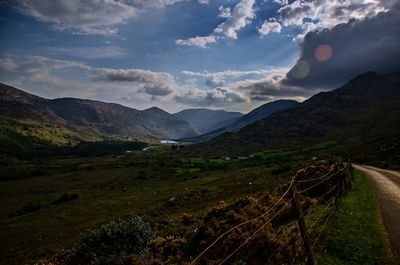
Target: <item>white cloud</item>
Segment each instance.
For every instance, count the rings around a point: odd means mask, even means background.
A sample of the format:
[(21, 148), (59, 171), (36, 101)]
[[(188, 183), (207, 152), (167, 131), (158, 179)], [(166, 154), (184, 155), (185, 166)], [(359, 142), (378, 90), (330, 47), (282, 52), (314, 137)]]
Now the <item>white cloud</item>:
[(269, 69), (261, 69), (248, 71), (232, 70), (228, 70), (217, 72), (210, 72), (206, 71), (202, 72), (182, 71), (181, 73), (187, 76), (198, 78), (204, 78), (207, 86), (212, 87), (221, 86), (229, 84), (237, 80), (242, 79), (255, 79), (259, 80), (269, 76), (277, 75), (277, 74), (281, 75), (285, 74), (288, 70), (288, 68), (271, 68)]
[(11, 72), (17, 69), (18, 65), (10, 58), (5, 57), (0, 59), (0, 68), (1, 70)]
[(240, 93), (235, 91), (233, 91), (227, 88), (222, 88), (218, 87), (210, 90), (205, 90), (207, 91), (197, 89), (193, 89), (183, 92), (179, 94), (174, 97), (175, 101), (182, 104), (192, 106), (200, 106), (204, 107), (211, 106), (221, 106), (237, 104), (250, 102), (249, 98), (248, 98)]
[(386, 11), (396, 2), (392, 0), (385, 1), (379, 0), (350, 0), (346, 1), (340, 0), (311, 0), (313, 1), (296, 0), (290, 4), (286, 4), (278, 10), (278, 21), (284, 26), (296, 26), (303, 30), (296, 39), (301, 39), (308, 32), (320, 28), (331, 28), (342, 23), (346, 23), (352, 19), (362, 19), (368, 17), (372, 17), (382, 11)]
[(11, 3), (20, 11), (41, 21), (50, 23), (60, 30), (69, 30), (77, 34), (92, 34), (111, 35), (117, 33), (117, 25), (122, 23), (137, 15), (137, 8), (127, 4), (123, 1), (105, 0), (70, 0), (66, 1), (62, 0), (17, 0)]
[[(124, 2), (130, 2), (135, 6), (137, 6), (143, 8), (149, 7), (154, 8), (164, 8), (167, 6), (172, 5), (179, 2), (186, 1), (188, 0), (127, 0)], [(204, 0), (198, 0), (201, 1), (206, 1)]]
[(210, 72), (206, 71), (202, 72), (184, 71), (182, 71), (182, 74), (195, 77), (204, 77), (208, 78), (213, 77), (217, 77), (221, 79), (230, 78), (237, 78), (250, 75), (268, 75), (272, 73), (282, 72), (286, 72), (287, 68), (274, 68), (270, 69), (263, 69), (248, 71), (232, 70), (228, 70), (217, 72)]
[(230, 7), (223, 8), (225, 7), (221, 6), (219, 8), (220, 13), (219, 13), (218, 17), (225, 18), (229, 18), (231, 15), (231, 11)]
[(197, 1), (201, 4), (209, 4), (209, 0), (199, 0)]
[(262, 26), (258, 29), (258, 32), (261, 34), (259, 35), (265, 36), (272, 32), (279, 33), (281, 32), (282, 27), (280, 23), (273, 19), (272, 20), (268, 20), (264, 22)]
[[(1, 75), (1, 79), (14, 84), (25, 86), (26, 84), (37, 89), (46, 90), (49, 96), (59, 96), (65, 93), (74, 93), (79, 96), (86, 95), (85, 93), (80, 94), (80, 92), (89, 92), (87, 88), (93, 89), (106, 87), (113, 83), (126, 83), (119, 87), (129, 86), (131, 91), (146, 93), (152, 96), (165, 96), (171, 94), (178, 86), (174, 78), (171, 74), (163, 72), (156, 72), (139, 69), (122, 69), (100, 68), (93, 67), (74, 61), (56, 60), (38, 56), (16, 57), (6, 57), (0, 59), (0, 68), (5, 71)], [(75, 80), (72, 84), (67, 76), (72, 73), (79, 73), (82, 80)]]
[(254, 8), (255, 0), (240, 0), (233, 10), (221, 7), (219, 8), (220, 12), (219, 16), (227, 19), (216, 27), (213, 32), (213, 33), (208, 36), (204, 37), (195, 37), (187, 39), (180, 39), (176, 40), (176, 44), (178, 45), (193, 46), (203, 48), (207, 47), (209, 44), (214, 43), (219, 39), (218, 34), (223, 35), (228, 38), (237, 39), (237, 32), (243, 28), (250, 23), (255, 17), (255, 13)]
[(180, 39), (176, 40), (176, 44), (182, 46), (193, 46), (202, 48), (206, 48), (209, 44), (216, 43), (217, 39), (217, 37), (210, 35), (211, 36), (207, 36), (203, 37), (199, 36), (187, 39)]
[(287, 5), (288, 4), (288, 0), (272, 0), (272, 2), (282, 5)]
[(227, 38), (237, 39), (237, 31), (243, 28), (250, 23), (253, 18), (255, 18), (255, 12), (253, 8), (254, 4), (255, 4), (255, 0), (241, 0), (235, 7), (232, 12), (231, 16), (224, 22), (219, 25), (213, 32), (224, 34)]
[(19, 11), (25, 14), (33, 17), (40, 21), (52, 24), (57, 30), (68, 30), (75, 34), (104, 35), (113, 35), (117, 34), (119, 25), (125, 23), (129, 20), (138, 16), (144, 9), (155, 8), (163, 8), (185, 0), (6, 0), (6, 2), (13, 6)]

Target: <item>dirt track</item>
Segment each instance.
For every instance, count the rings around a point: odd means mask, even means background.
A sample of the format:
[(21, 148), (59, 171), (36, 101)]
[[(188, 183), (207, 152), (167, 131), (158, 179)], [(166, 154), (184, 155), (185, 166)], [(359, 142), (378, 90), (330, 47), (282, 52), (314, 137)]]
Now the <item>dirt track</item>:
[(400, 264), (400, 172), (386, 170), (369, 166), (359, 165), (353, 165), (355, 168), (360, 170), (367, 174), (373, 186), (377, 199), (384, 225), (389, 237), (390, 242), (393, 255), (395, 256), (396, 264)]

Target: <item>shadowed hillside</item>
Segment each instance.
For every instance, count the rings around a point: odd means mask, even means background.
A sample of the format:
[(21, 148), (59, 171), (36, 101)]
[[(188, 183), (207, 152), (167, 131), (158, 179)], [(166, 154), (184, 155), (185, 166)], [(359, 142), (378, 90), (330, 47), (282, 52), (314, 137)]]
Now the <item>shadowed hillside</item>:
[[(275, 112), (285, 110), (298, 104), (298, 102), (293, 100), (278, 100), (266, 103), (261, 106), (256, 108), (250, 112), (237, 119), (227, 121), (224, 127), (220, 127), (217, 129), (208, 133), (197, 136), (183, 140), (195, 143), (204, 142), (209, 140), (225, 132), (233, 132), (237, 131), (246, 126), (269, 116)], [(220, 122), (220, 126), (224, 125)]]
[(243, 116), (243, 114), (239, 112), (229, 112), (221, 110), (201, 109), (186, 109), (174, 114), (177, 117), (187, 121), (198, 133), (203, 134), (208, 133), (217, 129), (225, 127), (230, 125)]
[[(400, 137), (400, 108), (400, 82), (399, 75), (383, 76), (372, 72), (368, 72), (353, 79), (343, 86), (333, 91), (319, 93), (308, 100), (290, 109), (273, 114), (269, 117), (248, 126), (235, 133), (225, 133), (206, 143), (197, 145), (194, 149), (210, 154), (246, 153), (258, 150), (287, 147), (303, 146), (328, 140), (337, 140), (343, 143), (345, 149), (349, 150), (361, 144), (374, 141), (374, 145), (369, 147), (374, 149), (383, 143), (389, 143)], [(368, 151), (369, 145), (365, 145), (364, 151)]]

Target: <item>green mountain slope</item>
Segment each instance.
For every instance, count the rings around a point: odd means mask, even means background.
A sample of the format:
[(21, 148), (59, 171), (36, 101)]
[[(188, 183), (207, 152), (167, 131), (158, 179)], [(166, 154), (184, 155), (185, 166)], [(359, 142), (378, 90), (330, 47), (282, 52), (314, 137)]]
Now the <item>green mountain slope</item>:
[(257, 121), (265, 118), (276, 112), (288, 109), (299, 103), (293, 100), (277, 100), (275, 101), (266, 103), (259, 107), (253, 110), (239, 119), (231, 125), (226, 128), (226, 131), (231, 132), (237, 131), (244, 127), (249, 125)]
[(368, 72), (355, 78), (340, 88), (329, 92), (323, 92), (313, 96), (308, 100), (284, 111), (275, 113), (268, 117), (243, 128), (235, 133), (226, 133), (206, 143), (197, 145), (194, 149), (211, 154), (246, 153), (265, 149), (295, 147), (304, 146), (329, 140), (336, 140), (341, 142), (344, 148), (349, 150), (363, 146), (363, 150), (378, 148), (382, 143), (389, 144), (400, 137), (400, 75), (383, 76), (372, 72)]
[(194, 131), (187, 122), (157, 108), (141, 111), (120, 105), (91, 100), (70, 98), (63, 98), (50, 100), (35, 96), (4, 84), (0, 84), (0, 124), (5, 125), (23, 133), (48, 140), (53, 135), (62, 134), (53, 141), (58, 144), (66, 143), (71, 141), (88, 140), (113, 139), (131, 140), (138, 139), (155, 139), (187, 137), (195, 135)]

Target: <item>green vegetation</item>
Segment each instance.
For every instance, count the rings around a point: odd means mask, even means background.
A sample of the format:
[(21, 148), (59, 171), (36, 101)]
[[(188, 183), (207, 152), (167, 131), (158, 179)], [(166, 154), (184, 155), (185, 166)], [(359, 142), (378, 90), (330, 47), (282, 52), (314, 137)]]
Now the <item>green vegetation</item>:
[[(355, 161), (378, 165), (386, 165), (392, 168), (399, 168), (400, 164), (399, 150), (400, 146), (400, 123), (398, 118), (400, 114), (399, 102), (400, 96), (399, 79), (374, 73), (366, 73), (356, 77), (338, 89), (327, 92), (317, 94), (302, 103), (283, 111), (277, 112), (261, 120), (251, 124), (234, 133), (224, 133), (206, 142), (195, 145), (191, 148), (200, 154), (215, 155), (237, 154), (244, 155), (265, 150), (289, 148), (293, 149), (302, 148), (306, 149), (313, 144), (323, 153), (348, 157)], [(318, 146), (322, 141), (328, 144)], [(330, 144), (333, 140), (336, 144)]]
[[(140, 150), (147, 146), (147, 144), (139, 141), (126, 141), (108, 140), (93, 142), (78, 141), (76, 138), (73, 142), (67, 134), (63, 135), (72, 141), (65, 142), (59, 139), (55, 141), (54, 137), (58, 137), (61, 130), (60, 128), (51, 128), (45, 127), (45, 129), (51, 131), (41, 131), (42, 135), (37, 135), (31, 132), (33, 130), (29, 127), (26, 127), (26, 132), (25, 130), (15, 126), (2, 124), (0, 118), (0, 155), (9, 156), (21, 159), (30, 160), (40, 157), (69, 156), (101, 156), (106, 155), (121, 154), (127, 151), (131, 151)], [(35, 130), (41, 130), (42, 128), (37, 126), (35, 126)], [(47, 134), (52, 137), (46, 137)]]
[[(220, 158), (205, 158), (177, 155), (162, 148), (156, 149), (151, 153), (139, 151), (131, 154), (95, 157), (83, 157), (45, 158), (35, 161), (20, 161), (9, 158), (2, 166), (3, 181), (0, 186), (0, 233), (0, 256), (4, 259), (0, 263), (13, 264), (20, 264), (26, 261), (46, 259), (62, 249), (70, 248), (79, 241), (82, 232), (117, 219), (133, 215), (143, 216), (154, 224), (161, 236), (182, 235), (195, 229), (208, 209), (222, 201), (229, 203), (235, 201), (238, 197), (271, 191), (281, 184), (287, 182), (289, 178), (304, 163), (287, 161), (278, 163), (265, 160), (261, 164), (254, 158), (243, 160), (234, 157), (230, 161)], [(34, 171), (38, 173), (24, 176), (19, 175)]]
[[(318, 160), (329, 157), (327, 149), (335, 147), (335, 142), (323, 142), (304, 149), (279, 149), (260, 152), (245, 156), (219, 157), (206, 157), (194, 156), (173, 151), (167, 146), (154, 146), (146, 151), (134, 151), (146, 146), (136, 142), (116, 143), (103, 142), (99, 143), (84, 143), (68, 150), (65, 155), (52, 158), (44, 156), (34, 160), (20, 160), (10, 157), (0, 158), (1, 172), (0, 199), (2, 203), (0, 207), (0, 263), (13, 264), (35, 261), (46, 261), (55, 254), (59, 255), (61, 249), (82, 249), (93, 257), (116, 263), (126, 259), (119, 251), (127, 252), (122, 241), (120, 249), (113, 250), (110, 256), (104, 257), (89, 248), (97, 248), (98, 239), (109, 229), (118, 234), (114, 220), (126, 219), (134, 215), (140, 216), (157, 230), (157, 237), (151, 239), (148, 245), (155, 261), (166, 260), (171, 255), (177, 260), (183, 257), (187, 259), (200, 252), (198, 248), (214, 238), (232, 225), (251, 216), (255, 216), (266, 209), (277, 198), (264, 195), (285, 183), (314, 156), (318, 156)], [(321, 255), (321, 262), (328, 264), (359, 264), (364, 254), (374, 252), (376, 262), (384, 262), (385, 247), (381, 241), (368, 241), (363, 238), (364, 234), (361, 230), (376, 231), (378, 239), (382, 232), (376, 222), (374, 227), (361, 226), (363, 221), (370, 221), (377, 217), (376, 208), (368, 206), (373, 197), (366, 180), (357, 173), (354, 188), (343, 201), (343, 211), (340, 207), (327, 233), (337, 236), (343, 233), (341, 238), (328, 237), (328, 253)], [(272, 247), (277, 248), (282, 255), (278, 255), (276, 262), (288, 262), (279, 258), (292, 255), (293, 246), (286, 243), (296, 237), (295, 224), (289, 212), (281, 217), (287, 227), (272, 227), (267, 233), (273, 245), (262, 245), (265, 252)], [(321, 203), (306, 215), (306, 223), (309, 227), (327, 204)], [(373, 248), (362, 247), (358, 256), (350, 252), (352, 247), (359, 244), (358, 240), (362, 240), (364, 245), (371, 244)], [(343, 252), (342, 246), (355, 231), (361, 236), (350, 243), (350, 247)], [(233, 247), (245, 236), (239, 233), (231, 238)], [(358, 261), (351, 263), (341, 263), (344, 256), (349, 261), (348, 254)], [(192, 237), (195, 230), (203, 233), (204, 239)], [(140, 256), (140, 252), (128, 250), (131, 259), (133, 254)], [(265, 241), (261, 236), (255, 241), (258, 245)], [(219, 218), (225, 219), (220, 226), (215, 222)], [(311, 240), (317, 238), (318, 231), (311, 234)], [(323, 174), (323, 172), (312, 172), (310, 176)], [(82, 237), (81, 232), (93, 230)], [(220, 248), (221, 254), (227, 254), (225, 250)], [(190, 243), (191, 249), (183, 248)], [(79, 259), (86, 259), (76, 253)], [(353, 212), (346, 217), (345, 212)], [(349, 230), (343, 229), (345, 223)], [(125, 150), (134, 150), (128, 154)], [(195, 240), (202, 240), (201, 245)], [(127, 148), (130, 143), (132, 149)], [(214, 230), (208, 231), (211, 226)], [(118, 255), (121, 259), (115, 260)]]
[(353, 183), (353, 187), (343, 198), (337, 211), (328, 224), (326, 248), (321, 254), (319, 260), (319, 264), (341, 264), (345, 265), (360, 264), (368, 265), (369, 264), (392, 264), (387, 251), (388, 241), (384, 234), (383, 229), (374, 195), (371, 187), (366, 176), (361, 171), (356, 171)]
[(103, 225), (99, 228), (91, 230), (85, 233), (76, 248), (73, 249), (71, 254), (67, 260), (67, 264), (76, 265), (83, 264), (81, 265), (91, 264), (96, 260), (96, 264), (113, 265), (121, 265), (126, 264), (132, 255), (139, 255), (144, 254), (144, 252), (150, 239), (152, 239), (155, 235), (155, 230), (150, 224), (139, 217), (132, 217), (125, 219), (120, 219)]

